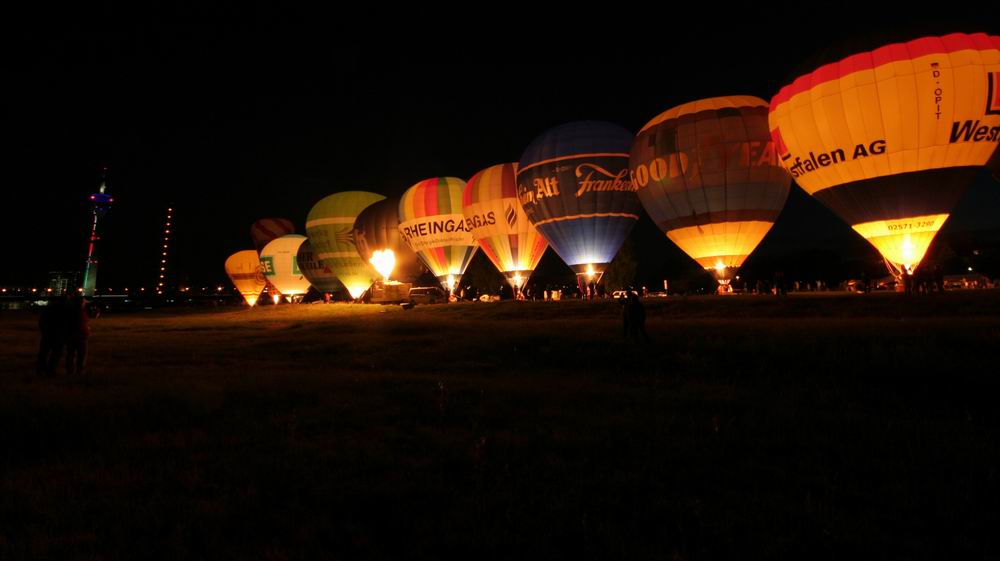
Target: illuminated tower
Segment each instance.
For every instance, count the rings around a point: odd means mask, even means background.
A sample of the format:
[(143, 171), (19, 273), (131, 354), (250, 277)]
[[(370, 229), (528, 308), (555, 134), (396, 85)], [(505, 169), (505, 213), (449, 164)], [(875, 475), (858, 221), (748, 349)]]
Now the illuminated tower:
[(169, 204), (167, 210), (163, 230), (162, 239), (161, 258), (159, 272), (158, 283), (156, 287), (156, 291), (157, 295), (163, 295), (166, 288), (166, 280), (170, 243), (172, 232), (172, 227), (173, 221), (172, 217), (173, 211), (173, 205)]
[(83, 279), (82, 293), (87, 297), (91, 297), (95, 294), (98, 266), (98, 260), (96, 256), (96, 244), (100, 240), (99, 231), (99, 223), (113, 202), (113, 198), (106, 192), (106, 176), (108, 170), (106, 166), (102, 168), (100, 187), (98, 192), (90, 195), (89, 199), (91, 204), (92, 226), (89, 242), (88, 253)]

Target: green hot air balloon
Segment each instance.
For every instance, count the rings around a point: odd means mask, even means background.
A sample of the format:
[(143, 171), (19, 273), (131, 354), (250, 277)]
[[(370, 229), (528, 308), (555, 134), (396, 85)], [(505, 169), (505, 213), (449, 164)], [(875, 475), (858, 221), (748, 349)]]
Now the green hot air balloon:
[(379, 194), (361, 191), (346, 191), (327, 196), (314, 205), (307, 217), (306, 230), (313, 249), (321, 262), (328, 267), (347, 289), (353, 298), (358, 298), (366, 291), (378, 275), (373, 267), (359, 256), (352, 231), (356, 218), (365, 208), (385, 198)]

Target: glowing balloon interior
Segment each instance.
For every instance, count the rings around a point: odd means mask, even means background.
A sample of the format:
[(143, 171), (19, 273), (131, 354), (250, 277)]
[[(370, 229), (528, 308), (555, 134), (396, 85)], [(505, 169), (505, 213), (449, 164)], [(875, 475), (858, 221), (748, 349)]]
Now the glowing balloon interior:
[(481, 249), (512, 286), (520, 288), (534, 270), (548, 245), (546, 241), (528, 219), (517, 197), (517, 162), (496, 165), (481, 171), (469, 180), (463, 194), (463, 211), (467, 226)]
[(353, 232), (355, 220), (362, 211), (370, 205), (384, 199), (383, 195), (361, 191), (348, 191), (331, 195), (316, 203), (308, 215), (306, 227), (312, 246), (317, 256), (337, 277), (346, 288), (353, 298), (357, 299), (370, 287), (374, 279), (375, 272), (371, 265), (358, 254)]
[(265, 246), (260, 255), (261, 271), (278, 293), (293, 301), (298, 297), (307, 293), (310, 283), (302, 273), (298, 265), (297, 256), (300, 247), (306, 240), (305, 236), (291, 234), (274, 239)]
[(750, 96), (727, 96), (686, 103), (663, 113), (648, 123), (637, 136), (631, 151), (632, 178), (638, 188), (638, 196), (650, 217), (673, 242), (724, 284), (757, 246), (775, 222), (789, 194), (790, 176), (778, 162), (768, 127), (768, 106), (764, 100)]
[(781, 89), (771, 102), (769, 124), (780, 161), (802, 188), (834, 211), (898, 268), (917, 266), (963, 192), (992, 154), (1000, 124), (1000, 37), (958, 33), (892, 44), (825, 64)]
[(249, 306), (255, 305), (266, 284), (264, 277), (260, 270), (260, 260), (258, 254), (255, 250), (242, 250), (228, 257), (225, 263), (225, 270), (231, 281)]
[(611, 262), (639, 217), (640, 204), (628, 172), (629, 154), (634, 135), (617, 125), (601, 122), (576, 122), (553, 128), (536, 138), (522, 154), (517, 173), (518, 197), (527, 217), (564, 261), (580, 276), (589, 269), (595, 271), (591, 278), (598, 281), (606, 266)]
[(369, 261), (382, 276), (384, 281), (388, 282), (391, 274), (395, 266), (395, 257), (394, 252), (390, 249), (385, 249), (383, 250), (376, 250)]
[(355, 220), (353, 232), (358, 252), (366, 262), (370, 262), (376, 250), (392, 250), (395, 262), (392, 278), (405, 282), (415, 282), (424, 271), (419, 258), (401, 238), (399, 231), (399, 198), (390, 198), (375, 203), (364, 209)]
[[(460, 280), (478, 247), (467, 227), (462, 208), (462, 197), (466, 182), (453, 177), (438, 177), (422, 181), (409, 188), (401, 198), (399, 208), (399, 231), (402, 238), (419, 257), (445, 288), (452, 289)], [(453, 280), (449, 288), (449, 278)]]

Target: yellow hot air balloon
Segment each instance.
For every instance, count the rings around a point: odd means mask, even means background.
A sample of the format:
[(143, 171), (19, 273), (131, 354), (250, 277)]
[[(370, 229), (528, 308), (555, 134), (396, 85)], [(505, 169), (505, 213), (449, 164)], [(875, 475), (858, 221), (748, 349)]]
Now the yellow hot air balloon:
[(336, 276), (347, 289), (353, 298), (357, 299), (370, 287), (377, 274), (372, 265), (361, 258), (357, 251), (353, 232), (353, 226), (358, 215), (368, 206), (385, 198), (379, 194), (361, 191), (347, 191), (328, 196), (316, 203), (308, 214), (306, 227), (310, 242), (317, 256)]
[(264, 277), (260, 269), (260, 258), (255, 250), (243, 250), (232, 255), (225, 261), (225, 270), (231, 281), (246, 301), (251, 307), (255, 305), (266, 284)]
[(888, 45), (826, 64), (781, 89), (770, 103), (769, 125), (779, 157), (799, 186), (825, 204), (880, 251), (884, 258), (898, 271), (916, 268), (962, 193), (996, 148), (1000, 127), (1000, 36), (956, 33)]
[(705, 268), (712, 271), (721, 285), (727, 285), (731, 277), (771, 228), (784, 205), (789, 191), (790, 176), (778, 163), (768, 128), (768, 106), (764, 100), (751, 96), (728, 96), (701, 100), (680, 105), (654, 118), (637, 135), (631, 154), (632, 179), (638, 188), (639, 198), (650, 217), (672, 241)]
[(513, 287), (518, 290), (525, 284), (541, 258), (548, 244), (528, 219), (517, 197), (517, 163), (507, 163), (493, 166), (481, 171), (471, 178), (464, 189), (463, 200), (463, 210), (467, 227), (482, 250)]
[(266, 244), (262, 250), (260, 256), (261, 271), (265, 277), (280, 294), (290, 301), (294, 301), (308, 292), (310, 284), (299, 268), (296, 257), (300, 247), (306, 240), (305, 236), (291, 234), (276, 238)]
[(438, 177), (422, 181), (412, 186), (402, 196), (399, 207), (399, 232), (403, 239), (438, 279), (445, 288), (452, 292), (460, 280), (478, 247), (467, 227), (462, 208), (462, 199), (465, 182), (453, 177)]

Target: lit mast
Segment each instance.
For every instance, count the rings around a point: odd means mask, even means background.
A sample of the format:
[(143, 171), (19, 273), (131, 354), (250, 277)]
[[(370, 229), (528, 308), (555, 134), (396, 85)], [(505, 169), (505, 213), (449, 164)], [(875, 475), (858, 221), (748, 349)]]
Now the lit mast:
[(98, 265), (98, 260), (95, 256), (96, 244), (100, 240), (99, 231), (99, 221), (109, 209), (114, 200), (106, 191), (106, 184), (107, 166), (103, 166), (101, 172), (101, 179), (99, 191), (90, 195), (89, 199), (91, 203), (92, 224), (82, 288), (83, 295), (90, 298), (95, 294)]

